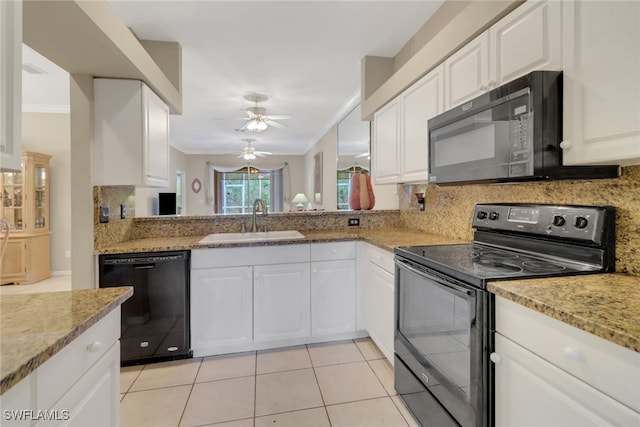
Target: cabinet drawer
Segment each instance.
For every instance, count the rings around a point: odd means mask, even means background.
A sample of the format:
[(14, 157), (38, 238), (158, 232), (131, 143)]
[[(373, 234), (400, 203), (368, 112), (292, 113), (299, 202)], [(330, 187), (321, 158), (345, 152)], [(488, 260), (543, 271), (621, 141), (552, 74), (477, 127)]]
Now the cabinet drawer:
[(393, 253), (377, 247), (371, 245), (367, 243), (364, 247), (365, 254), (365, 258), (369, 261), (379, 266), (389, 273), (393, 275), (395, 271), (394, 258)]
[(356, 256), (356, 242), (332, 242), (330, 243), (320, 243), (311, 245), (311, 261), (326, 261), (333, 260), (354, 259)]
[(496, 297), (496, 331), (546, 360), (633, 409), (640, 412), (640, 353), (635, 352), (530, 309), (500, 297)]
[(293, 245), (275, 245), (244, 247), (202, 249), (192, 250), (191, 263), (191, 269), (247, 266), (287, 263), (310, 262), (310, 244)]
[(37, 402), (39, 408), (51, 408), (57, 400), (79, 380), (82, 375), (92, 367), (112, 346), (119, 339), (120, 331), (121, 310), (119, 306), (93, 326), (76, 338), (59, 352), (37, 369)]

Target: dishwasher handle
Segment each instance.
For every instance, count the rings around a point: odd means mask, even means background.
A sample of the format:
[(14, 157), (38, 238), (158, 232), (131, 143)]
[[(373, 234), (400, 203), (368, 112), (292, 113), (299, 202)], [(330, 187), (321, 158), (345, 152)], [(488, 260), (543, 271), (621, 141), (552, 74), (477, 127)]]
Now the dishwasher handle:
[(134, 269), (152, 269), (156, 267), (156, 264), (154, 263), (150, 264), (136, 264), (134, 265)]
[[(155, 266), (156, 263), (171, 261), (181, 260), (185, 259), (184, 255), (180, 254), (181, 255), (165, 255), (141, 257), (117, 258), (106, 258), (102, 261), (104, 265), (130, 265), (139, 266), (151, 265)], [(145, 267), (148, 268), (154, 268), (152, 267)]]

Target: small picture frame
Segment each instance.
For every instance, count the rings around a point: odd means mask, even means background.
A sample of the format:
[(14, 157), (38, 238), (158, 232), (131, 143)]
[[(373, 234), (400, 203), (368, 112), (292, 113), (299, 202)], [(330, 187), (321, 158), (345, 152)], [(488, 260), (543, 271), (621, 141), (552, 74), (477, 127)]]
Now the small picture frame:
[(197, 194), (201, 189), (201, 184), (200, 180), (196, 178), (192, 182), (191, 187), (193, 191), (193, 192)]

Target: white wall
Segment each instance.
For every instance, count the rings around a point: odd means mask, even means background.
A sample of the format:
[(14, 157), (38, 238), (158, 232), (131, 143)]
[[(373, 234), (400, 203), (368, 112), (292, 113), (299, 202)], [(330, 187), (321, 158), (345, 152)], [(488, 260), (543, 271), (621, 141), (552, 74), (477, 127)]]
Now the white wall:
[(65, 257), (65, 252), (71, 250), (71, 209), (70, 142), (70, 115), (66, 113), (30, 113), (22, 113), (22, 138), (23, 150), (51, 155), (50, 166), (50, 205), (51, 255), (51, 269), (53, 273), (68, 273), (71, 269), (71, 259)]
[[(314, 208), (323, 209), (333, 211), (337, 210), (337, 125), (334, 125), (310, 150), (305, 153), (305, 168), (306, 172), (305, 193), (311, 201)], [(322, 203), (317, 203), (314, 199), (314, 157), (318, 152), (322, 152), (323, 165), (322, 170)]]
[[(186, 155), (187, 189), (187, 209), (188, 215), (208, 215), (212, 214), (211, 207), (206, 201), (206, 178), (205, 174), (206, 166), (206, 162), (209, 161), (216, 165), (226, 167), (237, 166), (239, 169), (245, 165), (244, 161), (233, 156), (215, 155)], [(274, 168), (279, 167), (286, 162), (289, 164), (290, 182), (291, 189), (290, 190), (291, 197), (297, 193), (306, 190), (304, 185), (306, 176), (305, 167), (305, 158), (302, 156), (286, 156), (274, 155), (252, 161), (252, 166), (266, 168)], [(201, 190), (196, 194), (192, 189), (191, 184), (196, 177), (201, 183)], [(285, 209), (287, 209), (289, 200), (285, 200)]]
[[(190, 183), (190, 176), (187, 170), (187, 157), (184, 153), (170, 146), (169, 172), (170, 182), (168, 188), (156, 188), (136, 187), (135, 192), (135, 217), (144, 217), (153, 216), (153, 211), (154, 202), (157, 208), (157, 202), (158, 194), (162, 192), (176, 192), (176, 171), (181, 170), (187, 172), (186, 177), (187, 183)], [(186, 214), (190, 214), (187, 206)], [(186, 185), (189, 189), (190, 184)]]

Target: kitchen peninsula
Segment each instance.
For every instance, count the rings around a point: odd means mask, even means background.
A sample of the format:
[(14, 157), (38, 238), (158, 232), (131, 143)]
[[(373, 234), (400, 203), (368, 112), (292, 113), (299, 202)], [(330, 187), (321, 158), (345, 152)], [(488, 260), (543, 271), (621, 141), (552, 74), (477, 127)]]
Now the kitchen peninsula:
[[(119, 378), (120, 356), (119, 346), (120, 328), (120, 305), (134, 294), (131, 287), (113, 288), (2, 296), (0, 303), (0, 383), (1, 405), (8, 426), (17, 420), (7, 415), (9, 410), (29, 411), (27, 416), (34, 416), (43, 411), (72, 419), (81, 424), (97, 418), (119, 421)], [(91, 412), (100, 407), (99, 413)]]

